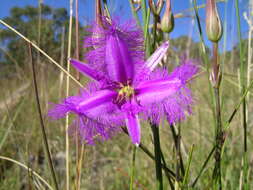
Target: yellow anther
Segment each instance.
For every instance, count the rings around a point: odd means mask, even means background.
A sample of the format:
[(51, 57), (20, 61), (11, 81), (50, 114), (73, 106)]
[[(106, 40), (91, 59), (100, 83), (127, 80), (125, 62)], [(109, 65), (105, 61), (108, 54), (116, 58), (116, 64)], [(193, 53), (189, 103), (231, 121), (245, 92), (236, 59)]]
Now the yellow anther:
[(134, 88), (133, 88), (129, 85), (125, 86), (123, 86), (118, 92), (118, 101), (121, 101), (125, 99), (130, 99), (134, 94)]

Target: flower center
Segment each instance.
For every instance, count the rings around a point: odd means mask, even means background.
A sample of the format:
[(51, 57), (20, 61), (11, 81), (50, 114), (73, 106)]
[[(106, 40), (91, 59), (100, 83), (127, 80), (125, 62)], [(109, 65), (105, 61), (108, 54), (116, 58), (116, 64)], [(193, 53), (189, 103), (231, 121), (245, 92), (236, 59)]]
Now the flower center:
[(134, 93), (134, 88), (129, 85), (125, 85), (127, 86), (123, 86), (119, 89), (117, 98), (117, 102), (122, 102), (123, 100), (127, 100), (131, 99), (135, 92)]

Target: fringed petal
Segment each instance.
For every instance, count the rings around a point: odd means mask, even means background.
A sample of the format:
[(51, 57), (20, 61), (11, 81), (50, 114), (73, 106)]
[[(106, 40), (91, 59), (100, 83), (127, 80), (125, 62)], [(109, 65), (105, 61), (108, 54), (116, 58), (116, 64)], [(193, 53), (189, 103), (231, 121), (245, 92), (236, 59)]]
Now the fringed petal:
[(141, 133), (140, 129), (140, 125), (139, 120), (137, 115), (130, 112), (127, 112), (126, 115), (126, 123), (128, 132), (130, 137), (131, 137), (132, 143), (138, 146), (140, 143)]
[(70, 63), (80, 72), (85, 75), (97, 81), (101, 81), (104, 78), (102, 73), (99, 72), (101, 71), (95, 70), (92, 68), (87, 64), (86, 64), (74, 59), (70, 59)]
[(106, 123), (102, 121), (98, 121), (87, 117), (83, 115), (78, 115), (77, 118), (72, 124), (69, 129), (69, 134), (72, 136), (78, 135), (81, 139), (81, 140), (90, 145), (95, 145), (96, 142), (100, 141), (104, 141), (109, 139), (121, 131), (120, 127), (111, 123)]
[(146, 62), (145, 61), (144, 68), (142, 69), (147, 69), (151, 72), (153, 71), (160, 62), (162, 59), (166, 54), (169, 47), (169, 42), (167, 41), (165, 42), (150, 56)]
[(81, 113), (84, 113), (89, 110), (97, 107), (101, 105), (105, 104), (109, 102), (113, 102), (113, 99), (117, 97), (117, 92), (109, 90), (101, 90), (94, 93), (88, 98), (84, 99), (76, 105), (76, 110)]
[(86, 54), (86, 59), (89, 64), (96, 70), (98, 70), (104, 73), (104, 76), (107, 76), (113, 80), (120, 82), (124, 82), (128, 79), (132, 79), (137, 70), (144, 64), (144, 58), (143, 37), (142, 30), (137, 26), (135, 21), (129, 21), (120, 25), (117, 19), (110, 20), (107, 18), (103, 18), (102, 26), (98, 26), (95, 22), (89, 30), (91, 35), (86, 38), (85, 43), (85, 47), (93, 48)]
[[(147, 81), (140, 83), (136, 89), (136, 97), (139, 102), (141, 106), (145, 107), (143, 113), (144, 119), (151, 119), (155, 123), (159, 125), (160, 121), (165, 118), (172, 124), (186, 118), (186, 114), (191, 114), (191, 106), (193, 103), (191, 92), (186, 86), (188, 80), (189, 80), (198, 72), (198, 67), (194, 65), (189, 61), (184, 64), (176, 68), (170, 75), (166, 75), (163, 70), (157, 71), (151, 75), (152, 80)], [(160, 74), (160, 80), (159, 77), (159, 72)]]
[(137, 99), (140, 103), (142, 105), (148, 104), (154, 102), (159, 102), (170, 96), (174, 94), (180, 89), (182, 85), (181, 80), (180, 80), (177, 78), (170, 80), (166, 80), (160, 79), (162, 80), (156, 80), (146, 81), (139, 84), (135, 91), (136, 93), (136, 97)]
[(192, 63), (194, 61), (190, 60), (183, 60), (181, 65), (175, 68), (171, 74), (170, 75), (171, 78), (173, 78), (177, 77), (184, 82), (186, 82), (192, 78), (199, 70), (199, 69), (196, 65)]
[(129, 80), (133, 78), (134, 74), (134, 65), (128, 49), (126, 43), (121, 39), (120, 38), (117, 33), (116, 33), (109, 35), (106, 42), (106, 46), (105, 63), (107, 67), (107, 71), (110, 78), (114, 81), (125, 83)]

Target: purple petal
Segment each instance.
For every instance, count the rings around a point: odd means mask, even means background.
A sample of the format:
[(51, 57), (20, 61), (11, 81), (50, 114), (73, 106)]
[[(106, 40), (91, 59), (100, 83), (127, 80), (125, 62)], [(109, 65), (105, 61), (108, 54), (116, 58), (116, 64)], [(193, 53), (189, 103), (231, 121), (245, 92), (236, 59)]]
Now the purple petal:
[(113, 101), (113, 99), (117, 97), (117, 93), (115, 91), (107, 90), (101, 90), (91, 94), (93, 95), (89, 97), (80, 102), (76, 105), (76, 110), (79, 112), (83, 113), (89, 110), (97, 107), (101, 105), (106, 104)]
[(150, 103), (157, 102), (161, 101), (167, 97), (172, 95), (176, 93), (180, 88), (182, 85), (182, 83), (180, 79), (176, 78), (172, 79), (170, 79), (164, 80), (165, 79), (156, 80), (141, 82), (135, 90), (137, 99), (140, 103), (142, 105), (148, 104)]
[(92, 67), (96, 70), (98, 70), (112, 80), (122, 82), (126, 82), (127, 79), (131, 79), (134, 77), (134, 73), (142, 67), (144, 63), (144, 58), (143, 35), (142, 31), (138, 26), (137, 28), (136, 22), (131, 20), (121, 24), (119, 24), (119, 19), (115, 18), (111, 20), (103, 17), (102, 19), (103, 23), (103, 27), (99, 26), (93, 23), (88, 31), (92, 34), (86, 38), (84, 46), (92, 49), (87, 53), (85, 58)]
[(182, 60), (183, 64), (174, 69), (172, 73), (171, 72), (170, 77), (177, 77), (181, 79), (181, 80), (185, 82), (185, 81), (189, 80), (198, 72), (199, 68), (191, 62), (194, 62), (191, 60)]
[(48, 114), (51, 118), (56, 119), (58, 119), (64, 117), (67, 113), (72, 112), (77, 114), (81, 114), (88, 115), (93, 117), (97, 117), (102, 113), (107, 112), (110, 107), (110, 111), (114, 111), (115, 107), (112, 107), (112, 103), (113, 99), (117, 97), (117, 93), (113, 91), (107, 90), (100, 90), (102, 91), (98, 91), (91, 93), (88, 97), (86, 92), (86, 97), (85, 98), (84, 93), (80, 96), (71, 96), (65, 99), (62, 103), (54, 105), (49, 111)]
[(126, 115), (126, 123), (129, 135), (130, 135), (133, 145), (134, 144), (138, 146), (140, 143), (141, 134), (140, 129), (140, 125), (139, 120), (137, 115), (130, 112), (127, 112)]
[(196, 65), (192, 64), (192, 60), (183, 60), (183, 64), (175, 69), (170, 75), (166, 74), (165, 69), (159, 69), (154, 71), (149, 75), (150, 81), (143, 82), (138, 85), (136, 89), (136, 97), (140, 104), (145, 108), (143, 112), (143, 117), (146, 119), (151, 119), (153, 123), (159, 124), (162, 119), (167, 118), (169, 123), (174, 123), (183, 119), (185, 119), (187, 113), (190, 114), (191, 112), (191, 106), (193, 103), (191, 92), (186, 86), (188, 81), (197, 73), (198, 69)]
[(169, 42), (167, 41), (165, 42), (151, 55), (145, 63), (144, 67), (150, 69), (148, 70), (153, 71), (155, 68), (159, 63), (162, 59), (166, 53), (168, 49), (169, 45)]
[(94, 145), (96, 141), (104, 141), (109, 139), (116, 134), (121, 131), (121, 128), (112, 124), (113, 123), (104, 123), (87, 117), (80, 115), (78, 115), (76, 120), (74, 120), (68, 131), (71, 136), (79, 135), (83, 141), (87, 142), (90, 145)]
[(121, 39), (119, 37), (117, 34), (113, 34), (108, 37), (108, 38), (106, 42), (106, 50), (105, 61), (107, 68), (108, 74), (112, 80), (120, 82), (126, 83), (128, 79), (132, 79), (133, 77), (134, 68), (131, 56), (130, 55), (129, 51), (125, 42)]
[(48, 116), (52, 118), (53, 119), (59, 119), (66, 116), (67, 113), (71, 112), (78, 113), (76, 109), (76, 105), (83, 100), (82, 99), (82, 98), (78, 96), (71, 96), (66, 98), (61, 102), (63, 103), (57, 104), (52, 104), (53, 106), (48, 112)]
[(93, 69), (86, 64), (74, 59), (70, 59), (70, 63), (79, 71), (83, 74), (97, 81), (100, 81), (103, 77), (103, 75), (99, 73), (99, 71)]

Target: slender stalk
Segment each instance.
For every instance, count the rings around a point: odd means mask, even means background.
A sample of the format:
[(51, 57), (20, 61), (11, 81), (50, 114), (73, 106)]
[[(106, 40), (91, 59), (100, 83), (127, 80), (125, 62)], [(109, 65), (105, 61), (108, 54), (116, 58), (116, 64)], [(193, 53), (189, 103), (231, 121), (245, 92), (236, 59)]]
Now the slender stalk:
[(161, 153), (160, 142), (159, 129), (157, 125), (153, 124), (151, 126), (153, 134), (154, 142), (155, 161), (156, 167), (156, 172), (157, 188), (159, 190), (163, 190), (163, 181), (162, 172)]
[(176, 150), (176, 158), (177, 162), (176, 167), (177, 168), (176, 171), (176, 177), (177, 181), (181, 181), (182, 177), (181, 178), (180, 171), (183, 177), (185, 172), (183, 160), (181, 152), (181, 135), (180, 124), (179, 127), (178, 133), (176, 133), (175, 127), (174, 125), (170, 125), (170, 129), (171, 129), (174, 142)]
[[(173, 181), (171, 181), (175, 179), (171, 179), (173, 178), (169, 175), (169, 173), (165, 171), (165, 174), (169, 182), (171, 189), (172, 190), (174, 190), (175, 189), (173, 183)], [(167, 167), (167, 166), (163, 153), (162, 149), (161, 151), (161, 155), (162, 161), (164, 166)]]
[(5, 160), (6, 160), (13, 163), (18, 165), (23, 168), (29, 171), (32, 175), (36, 176), (39, 180), (45, 184), (45, 187), (46, 185), (48, 189), (53, 190), (54, 190), (52, 186), (49, 185), (45, 179), (44, 179), (36, 172), (31, 168), (22, 163), (15, 160), (11, 158), (3, 156), (0, 156), (0, 159)]
[(150, 37), (148, 27), (150, 19), (150, 8), (148, 8), (147, 13), (146, 19), (146, 23), (144, 27), (145, 27), (144, 31), (144, 35), (145, 43), (144, 41), (145, 53), (146, 57), (149, 57), (151, 53), (150, 44)]
[(213, 87), (214, 91), (215, 101), (215, 110), (216, 128), (215, 134), (216, 136), (215, 142), (216, 146), (215, 155), (215, 165), (213, 173), (213, 181), (216, 187), (218, 184), (217, 188), (221, 190), (222, 189), (221, 170), (221, 150), (224, 142), (223, 139), (222, 123), (221, 118), (221, 114), (220, 95), (220, 81), (221, 73), (219, 69), (218, 58), (218, 43), (214, 41), (213, 46), (213, 52), (212, 77)]
[(182, 185), (183, 187), (187, 185), (188, 181), (189, 172), (191, 163), (192, 162), (192, 158), (194, 147), (194, 143), (191, 147), (190, 154), (188, 160), (187, 167), (186, 165), (186, 170), (183, 180)]
[[(226, 139), (225, 132), (229, 129), (230, 125), (233, 120), (234, 117), (238, 111), (244, 99), (245, 99), (251, 88), (253, 88), (253, 80), (252, 80), (249, 85), (246, 89), (238, 104), (237, 105), (230, 116), (227, 121), (224, 125), (224, 143), (225, 144), (226, 143)], [(194, 187), (198, 181), (207, 165), (212, 155), (216, 149), (216, 144), (215, 144), (210, 152), (201, 169), (198, 175), (194, 181), (191, 186)], [(224, 150), (224, 145), (222, 147), (222, 153)]]
[(199, 172), (199, 173), (192, 184), (191, 187), (194, 188), (194, 187), (198, 181), (207, 165), (211, 157), (215, 151), (216, 147), (217, 146), (214, 146), (208, 155)]
[(39, 112), (39, 115), (41, 130), (43, 138), (43, 143), (47, 159), (49, 164), (50, 170), (53, 180), (55, 188), (56, 190), (60, 189), (58, 187), (58, 185), (55, 172), (54, 170), (53, 163), (51, 157), (51, 156), (47, 139), (47, 137), (43, 120), (42, 113), (41, 111), (39, 98), (38, 91), (36, 76), (35, 71), (35, 67), (32, 52), (31, 44), (28, 44), (29, 48), (29, 53), (31, 61), (33, 77), (34, 88), (36, 100), (38, 112)]
[(142, 12), (143, 26), (143, 30), (144, 32), (147, 24), (147, 11), (146, 0), (141, 0), (141, 6)]
[[(76, 59), (79, 60), (79, 15), (78, 6), (79, 8), (78, 4), (78, 0), (76, 0), (75, 3), (76, 4), (75, 15), (76, 19), (75, 17), (75, 29), (76, 45)], [(76, 78), (79, 82), (80, 80), (80, 74), (77, 70), (76, 72)]]
[(153, 15), (154, 22), (153, 25), (153, 41), (152, 45), (151, 52), (154, 52), (155, 51), (156, 39), (157, 24), (159, 19), (159, 16), (154, 14)]
[[(141, 143), (140, 143), (138, 147), (148, 156), (153, 160), (155, 161), (155, 156), (150, 152), (146, 146)], [(163, 169), (167, 176), (169, 176), (174, 179), (175, 177), (175, 173), (166, 166), (165, 161), (162, 165), (161, 163), (162, 170)], [(127, 130), (124, 126), (122, 129), (125, 134), (128, 135), (129, 135)], [(162, 151), (161, 154), (162, 156)]]
[(133, 190), (134, 177), (135, 173), (135, 164), (136, 150), (136, 146), (133, 147), (132, 160), (131, 174), (130, 183), (130, 188), (128, 189)]
[[(141, 144), (140, 143), (139, 147), (141, 150), (153, 160), (155, 161), (155, 156), (149, 151), (145, 145)], [(163, 163), (162, 166), (161, 164), (163, 171), (164, 169), (164, 172), (168, 174), (168, 176), (172, 177), (174, 180), (175, 176), (175, 173), (171, 170)]]
[(81, 145), (81, 149), (80, 153), (78, 158), (77, 156), (78, 161), (77, 166), (77, 173), (76, 188), (78, 190), (80, 190), (81, 180), (81, 173), (83, 158), (85, 150), (84, 148), (84, 144)]
[(58, 63), (51, 57), (45, 52), (37, 45), (30, 40), (15, 29), (2, 20), (0, 18), (0, 23), (7, 27), (8, 28), (19, 36), (34, 47), (37, 50), (47, 58), (54, 64), (63, 72), (68, 76), (76, 83), (81, 87), (84, 88), (84, 86), (79, 82), (69, 73)]
[[(246, 65), (244, 60), (244, 56), (242, 44), (241, 29), (240, 17), (239, 12), (239, 4), (238, 0), (235, 0), (235, 4), (237, 21), (237, 31), (239, 42), (239, 46), (240, 66), (240, 87), (241, 95), (243, 95), (244, 94), (246, 85), (248, 81), (245, 80), (246, 72)], [(248, 165), (247, 158), (247, 98), (245, 98), (242, 103), (242, 107), (241, 111), (242, 113), (241, 117), (243, 128), (243, 141), (244, 145), (243, 164), (243, 172), (244, 184), (243, 182), (244, 188), (247, 184), (247, 169)]]
[[(69, 190), (70, 188), (69, 167), (69, 138), (68, 133), (69, 119), (69, 115), (66, 116), (65, 129), (65, 140), (66, 158), (66, 190)], [(70, 10), (69, 27), (68, 44), (68, 54), (67, 71), (69, 74), (70, 70), (70, 59), (69, 59), (71, 55), (71, 43), (72, 29), (73, 5), (73, 0), (70, 0)], [(66, 97), (70, 96), (69, 95), (69, 76), (67, 76), (66, 81)]]
[[(65, 28), (63, 25), (61, 35), (61, 52), (60, 61), (60, 65), (63, 66), (65, 55), (64, 51), (65, 47)], [(61, 70), (60, 72), (59, 79), (59, 99), (63, 98), (62, 97), (62, 87), (64, 74)]]
[[(239, 43), (239, 47), (240, 63), (240, 80), (241, 94), (242, 96), (245, 90), (245, 82), (246, 82), (244, 77), (246, 73), (245, 71), (246, 71), (244, 59), (243, 54), (242, 40), (241, 33), (241, 29), (240, 18), (241, 18), (239, 14), (239, 5), (238, 0), (235, 0), (235, 4), (237, 20), (237, 27)], [(247, 126), (246, 109), (246, 99), (244, 99), (242, 103), (242, 120), (244, 139), (244, 152), (247, 152)]]
[(129, 2), (131, 9), (133, 15), (135, 19), (137, 24), (140, 26), (141, 26), (141, 24), (137, 14), (137, 10), (136, 12), (135, 8), (133, 4), (133, 1), (131, 0), (129, 0)]

